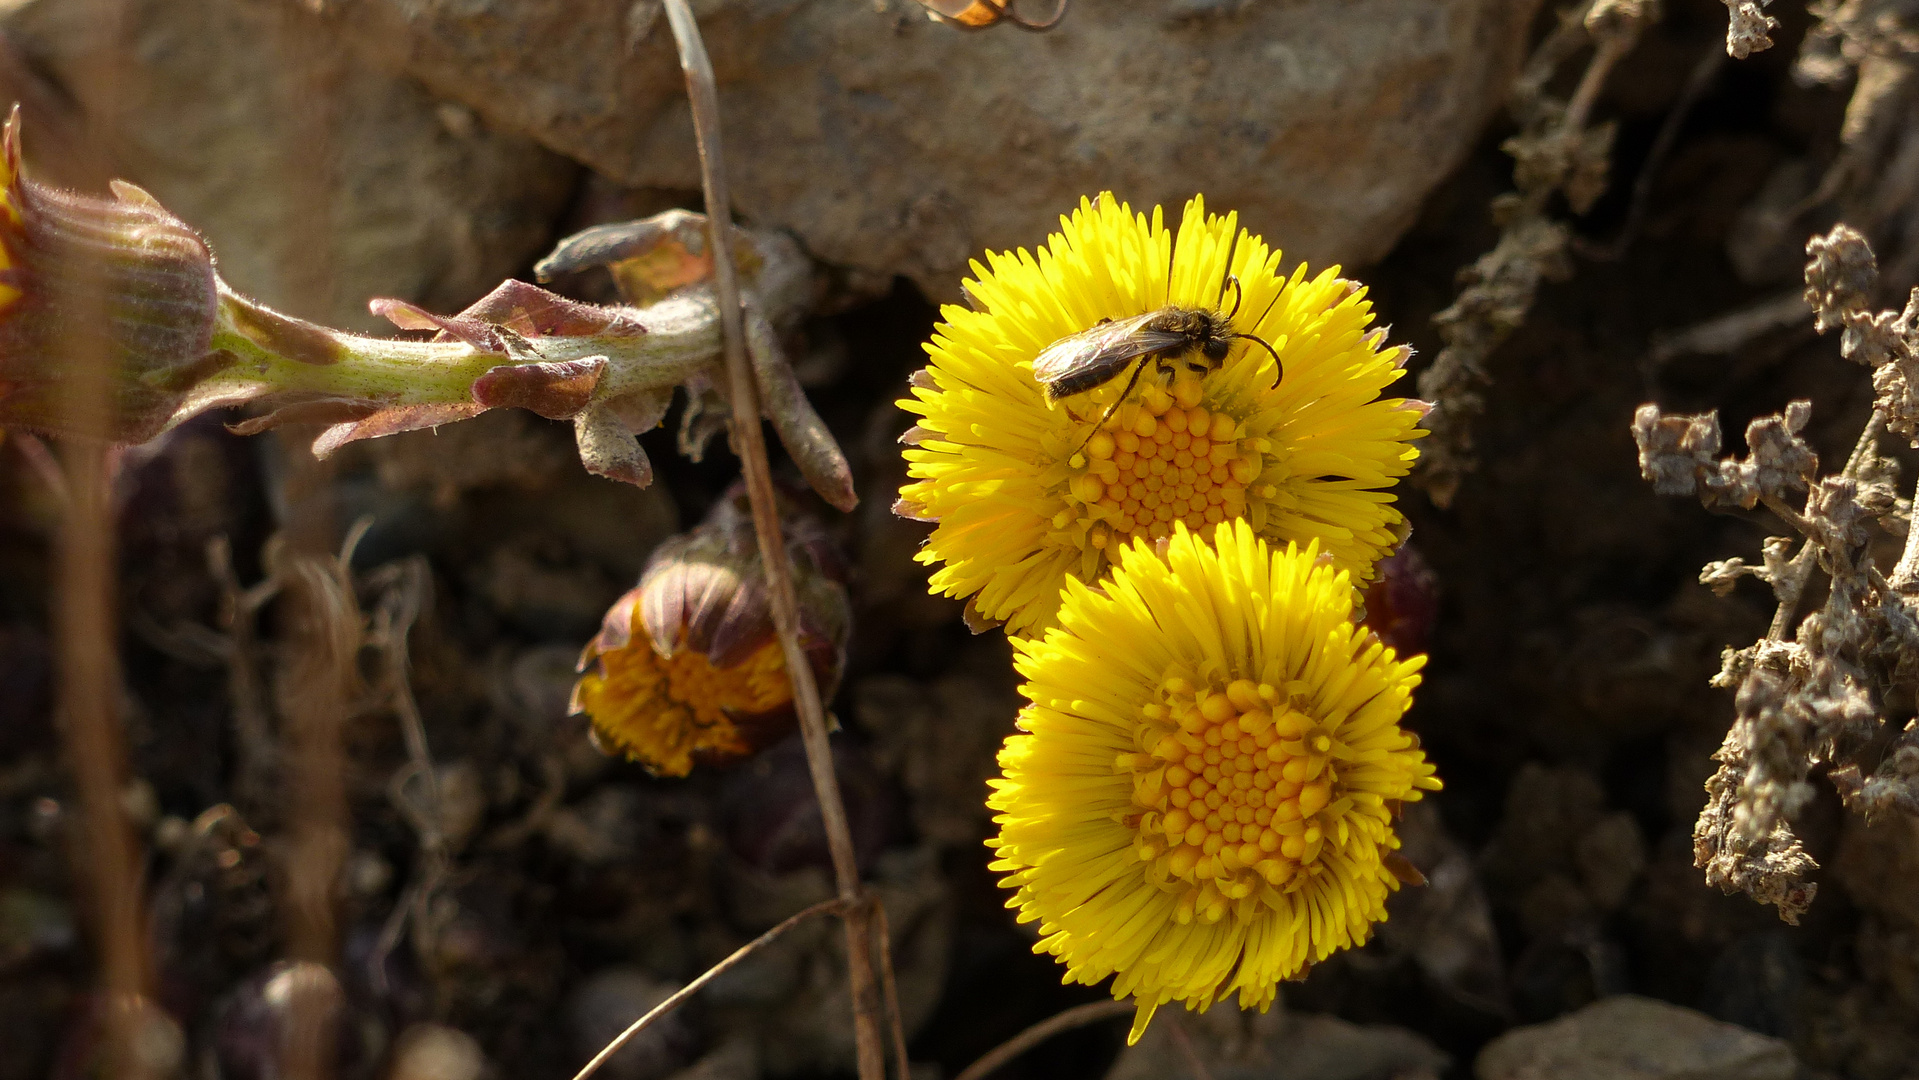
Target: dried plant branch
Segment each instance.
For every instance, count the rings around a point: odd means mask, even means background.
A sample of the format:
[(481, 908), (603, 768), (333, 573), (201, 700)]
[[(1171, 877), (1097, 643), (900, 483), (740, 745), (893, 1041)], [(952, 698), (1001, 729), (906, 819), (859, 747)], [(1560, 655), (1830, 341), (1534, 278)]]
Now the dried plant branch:
[(1125, 1001), (1100, 1001), (1073, 1007), (1031, 1026), (987, 1053), (963, 1070), (954, 1080), (983, 1080), (1013, 1060), (1044, 1041), (1064, 1032), (1103, 1021), (1130, 1015), (1135, 1011), (1132, 1003)]
[(1172, 1040), (1185, 1060), (1193, 1080), (1213, 1080), (1211, 1074), (1196, 1049), (1181, 1017), (1176, 1015), (1170, 1018), (1172, 1022), (1169, 1029)]
[(1771, 48), (1773, 44), (1769, 33), (1778, 27), (1778, 20), (1764, 14), (1763, 10), (1772, 0), (1722, 0), (1728, 9), (1729, 20), (1725, 49), (1726, 55), (1739, 59), (1746, 59), (1751, 53)]
[[(1707, 505), (1764, 506), (1802, 538), (1796, 554), (1792, 537), (1768, 537), (1759, 567), (1736, 558), (1708, 564), (1700, 580), (1724, 596), (1745, 576), (1771, 585), (1778, 605), (1768, 635), (1747, 649), (1727, 649), (1714, 685), (1735, 690), (1735, 719), (1716, 758), (1721, 767), (1707, 785), (1709, 799), (1694, 830), (1695, 860), (1710, 883), (1777, 906), (1782, 919), (1795, 923), (1817, 892), (1806, 876), (1817, 867), (1790, 825), (1813, 797), (1808, 774), (1823, 765), (1849, 808), (1869, 818), (1893, 809), (1919, 813), (1919, 738), (1912, 735), (1912, 686), (1919, 669), (1919, 549), (1913, 540), (1912, 502), (1897, 495), (1897, 464), (1878, 453), (1878, 439), (1890, 432), (1919, 448), (1919, 289), (1901, 312), (1869, 310), (1880, 283), (1876, 261), (1863, 236), (1843, 224), (1808, 243), (1805, 300), (1821, 333), (1840, 329), (1842, 354), (1869, 367), (1876, 395), (1872, 414), (1840, 473), (1820, 477), (1817, 457), (1800, 435), (1811, 415), (1809, 402), (1793, 401), (1781, 414), (1757, 418), (1747, 428), (1748, 459), (1720, 459), (1717, 415), (1666, 416), (1654, 405), (1641, 406), (1633, 424), (1643, 473), (1662, 494), (1695, 494)], [(1889, 579), (1873, 564), (1871, 539), (1875, 529), (1906, 537), (1905, 550)], [(1825, 603), (1801, 619), (1797, 611), (1817, 569), (1828, 575)], [(1786, 501), (1803, 491), (1800, 509)]]
[(64, 474), (55, 455), (37, 436), (25, 431), (13, 431), (8, 433), (11, 442), (53, 496), (56, 502), (64, 505), (71, 498)]
[(1724, 65), (1725, 57), (1716, 46), (1706, 50), (1691, 70), (1678, 98), (1668, 111), (1649, 151), (1634, 180), (1624, 221), (1616, 238), (1604, 244), (1574, 243), (1577, 251), (1588, 258), (1612, 260), (1622, 257), (1636, 238), (1644, 218), (1653, 187), (1666, 158), (1677, 144), (1679, 134), (1692, 110)]
[(224, 634), (223, 658), (228, 670), (228, 687), (237, 754), (235, 796), (250, 812), (257, 814), (266, 803), (278, 766), (278, 751), (272, 735), (270, 712), (259, 667), (257, 613), (280, 592), (281, 582), (274, 576), (250, 588), (242, 587), (234, 570), (229, 539), (221, 535), (208, 542), (206, 556), (209, 573), (221, 590), (219, 618)]
[[(1502, 233), (1494, 248), (1460, 273), (1465, 285), (1453, 304), (1433, 317), (1446, 346), (1419, 379), (1419, 396), (1433, 403), (1415, 480), (1441, 508), (1450, 505), (1464, 476), (1477, 467), (1471, 426), (1485, 408), (1481, 388), (1491, 380), (1485, 366), (1492, 352), (1524, 321), (1542, 281), (1570, 275), (1570, 230), (1549, 213), (1554, 196), (1562, 196), (1574, 213), (1585, 213), (1605, 190), (1614, 129), (1610, 123), (1588, 128), (1587, 120), (1610, 71), (1637, 43), (1641, 30), (1658, 16), (1658, 0), (1593, 0), (1569, 13), (1535, 52), (1514, 87), (1512, 109), (1523, 129), (1503, 147), (1515, 158), (1516, 191), (1500, 195), (1491, 208)], [(1572, 95), (1562, 104), (1544, 91), (1558, 65), (1584, 37), (1594, 45), (1593, 54)]]
[(880, 962), (880, 973), (895, 1060), (896, 1074), (902, 1078), (908, 1078), (912, 1076), (891, 948), (890, 927), (884, 906), (874, 896), (874, 925)]
[[(80, 828), (73, 847), (76, 877), (90, 893), (106, 1019), (106, 1075), (134, 1080), (162, 1074), (179, 1063), (155, 1060), (148, 1036), (149, 1025), (171, 1023), (152, 1002), (155, 974), (147, 934), (143, 852), (123, 809), (122, 794), (130, 773), (120, 706), (121, 679), (112, 492), (112, 451), (104, 442), (76, 436), (60, 444), (65, 494), (55, 565), (54, 623), (59, 725), (80, 808)], [(97, 334), (66, 332), (51, 341), (52, 359), (71, 373), (56, 396), (59, 414), (77, 425), (107, 407), (112, 397), (109, 352)], [(105, 272), (99, 267), (80, 267), (71, 293), (78, 326), (99, 325), (108, 310)], [(93, 15), (105, 24), (103, 40), (118, 44), (119, 5), (103, 1)], [(110, 69), (92, 73), (110, 88), (115, 74)]]
[(275, 693), (283, 723), (289, 814), (283, 900), (290, 957), (303, 963), (289, 1009), (287, 1067), (295, 1080), (321, 1080), (331, 1073), (332, 1025), (342, 992), (329, 970), (337, 957), (339, 937), (335, 907), (338, 880), (350, 848), (343, 727), (351, 704), (358, 696), (356, 659), (362, 642), (363, 623), (342, 558), (291, 553), (282, 569), (287, 607), (285, 637), (291, 648), (280, 669)]
[[(411, 687), (408, 637), (431, 596), (431, 574), (424, 558), (416, 556), (383, 568), (377, 576), (386, 586), (378, 602), (368, 643), (380, 648), (384, 677), (383, 697), (398, 721), (409, 762), (394, 774), (388, 788), (389, 799), (417, 833), (420, 855), (411, 879), (388, 918), (366, 964), (376, 991), (387, 992), (387, 958), (404, 936), (410, 922), (417, 934), (430, 923), (433, 900), (449, 874), (452, 854), (445, 828), (445, 808), (439, 771), (432, 758), (423, 720)], [(424, 799), (414, 796), (411, 790), (417, 780), (424, 791)]]
[(801, 643), (798, 602), (778, 515), (777, 501), (760, 420), (759, 390), (747, 358), (746, 319), (727, 227), (731, 214), (719, 125), (717, 94), (712, 70), (696, 23), (685, 0), (666, 0), (665, 9), (679, 49), (698, 141), (717, 296), (719, 300), (732, 421), (731, 431), (749, 495), (775, 621), (831, 854), (846, 932), (847, 958), (855, 1025), (855, 1040), (860, 1080), (885, 1080), (884, 1046), (880, 1030), (881, 1002), (872, 964), (870, 910), (865, 904), (850, 830), (833, 765), (824, 708), (810, 662)]
[[(114, 612), (115, 575), (106, 446), (95, 441), (73, 439), (62, 446), (68, 492), (57, 554), (56, 638), (60, 724), (80, 806), (81, 831), (74, 846), (76, 876), (91, 893), (108, 1018), (110, 1076), (143, 1078), (157, 1071), (139, 1049), (139, 1028), (154, 977), (146, 939), (144, 887), (140, 846), (120, 806), (128, 775), (127, 752), (118, 707), (120, 680)], [(79, 381), (104, 387), (103, 379)]]
[(849, 905), (844, 898), (837, 897), (815, 904), (791, 916), (734, 952), (661, 1002), (638, 1019), (607, 1045), (574, 1076), (573, 1080), (586, 1080), (618, 1051), (655, 1021), (678, 1007), (713, 980), (808, 919), (824, 914), (843, 914)]

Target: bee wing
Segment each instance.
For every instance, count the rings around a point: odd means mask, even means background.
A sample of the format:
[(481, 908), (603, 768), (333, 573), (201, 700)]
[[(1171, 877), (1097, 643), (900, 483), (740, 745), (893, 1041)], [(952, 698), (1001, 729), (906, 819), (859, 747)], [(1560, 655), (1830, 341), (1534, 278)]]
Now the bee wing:
[(1186, 338), (1179, 334), (1142, 329), (1146, 324), (1160, 313), (1156, 311), (1125, 319), (1101, 324), (1053, 342), (1033, 360), (1033, 373), (1037, 382), (1049, 384), (1075, 371), (1098, 365), (1117, 365), (1139, 357), (1185, 345)]

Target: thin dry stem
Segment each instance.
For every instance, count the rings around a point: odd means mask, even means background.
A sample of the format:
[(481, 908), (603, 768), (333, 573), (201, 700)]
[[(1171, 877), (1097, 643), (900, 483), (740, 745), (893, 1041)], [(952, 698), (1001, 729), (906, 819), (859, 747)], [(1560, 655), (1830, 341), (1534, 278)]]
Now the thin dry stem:
[(145, 918), (140, 846), (121, 810), (121, 793), (128, 777), (127, 752), (117, 704), (120, 681), (114, 611), (114, 569), (105, 445), (74, 439), (63, 446), (69, 491), (57, 562), (58, 600), (56, 615), (61, 727), (80, 805), (81, 832), (75, 847), (78, 876), (90, 886), (100, 953), (101, 979), (108, 1001), (111, 1076), (147, 1076), (146, 1064), (135, 1050), (134, 1020), (151, 985), (151, 966), (143, 929)]
[(12, 431), (7, 434), (11, 442), (53, 496), (56, 502), (64, 506), (71, 496), (64, 475), (57, 458), (39, 438), (27, 431)]
[(222, 535), (208, 542), (206, 556), (209, 572), (222, 591), (219, 618), (225, 636), (221, 656), (228, 669), (228, 687), (238, 760), (236, 770), (236, 796), (249, 813), (258, 814), (266, 803), (276, 770), (278, 753), (272, 738), (270, 712), (259, 667), (257, 613), (279, 593), (282, 584), (274, 576), (250, 589), (242, 586), (233, 567), (230, 540)]
[(1185, 1059), (1194, 1080), (1212, 1080), (1211, 1074), (1200, 1057), (1188, 1032), (1178, 1016), (1172, 1016), (1170, 1027), (1171, 1038)]
[(824, 709), (809, 660), (799, 641), (798, 603), (779, 521), (776, 499), (762, 428), (758, 392), (746, 353), (744, 314), (728, 228), (731, 213), (720, 134), (717, 95), (712, 69), (696, 23), (685, 0), (666, 0), (665, 10), (677, 42), (699, 146), (716, 290), (720, 307), (734, 439), (752, 509), (775, 622), (800, 721), (800, 727), (832, 857), (838, 893), (843, 908), (860, 1080), (885, 1080), (884, 1045), (880, 1028), (881, 1005), (870, 952), (870, 910), (862, 903), (859, 873), (847, 818), (833, 766)]
[(955, 1080), (983, 1080), (1014, 1059), (1041, 1043), (1063, 1032), (1133, 1013), (1136, 1005), (1126, 1001), (1100, 1001), (1073, 1007), (1031, 1026), (987, 1053), (965, 1069)]
[[(423, 720), (411, 687), (408, 638), (428, 599), (431, 576), (423, 558), (415, 556), (398, 565), (389, 576), (394, 579), (380, 603), (374, 635), (382, 651), (390, 707), (397, 717), (410, 762), (395, 774), (389, 786), (389, 798), (418, 833), (421, 863), (384, 925), (367, 965), (375, 990), (383, 994), (388, 990), (386, 960), (405, 934), (409, 921), (414, 925), (417, 942), (437, 892), (450, 869), (450, 854), (444, 826), (444, 805), (438, 769), (433, 762)], [(409, 786), (418, 778), (426, 789), (423, 806), (409, 792)]]
[[(111, 452), (104, 443), (75, 437), (61, 445), (66, 494), (56, 565), (55, 625), (60, 727), (80, 806), (80, 830), (75, 842), (76, 876), (90, 888), (106, 1016), (107, 1075), (135, 1080), (152, 1075), (157, 1065), (140, 1052), (141, 1029), (152, 1009), (153, 967), (145, 931), (144, 858), (123, 809), (121, 797), (130, 772), (119, 704), (121, 677), (117, 647), (115, 551), (111, 502)], [(106, 357), (92, 336), (75, 335), (64, 348), (64, 360), (75, 373), (61, 403), (68, 417), (101, 415), (111, 400)], [(105, 69), (94, 73), (111, 87), (120, 15), (118, 3), (99, 0), (92, 15), (106, 24), (102, 39), (112, 44)], [(100, 281), (80, 294), (94, 319), (105, 313)], [(90, 312), (75, 311), (76, 322), (88, 321)]]
[(1611, 70), (1632, 48), (1636, 41), (1635, 37), (1627, 35), (1614, 35), (1600, 41), (1567, 106), (1564, 125), (1569, 131), (1583, 128)]
[(900, 1080), (909, 1080), (911, 1073), (903, 1016), (900, 1006), (891, 947), (889, 922), (883, 905), (876, 902), (872, 905), (880, 959), (880, 973), (895, 1057), (895, 1069)]
[(633, 1038), (656, 1020), (677, 1008), (707, 984), (744, 960), (754, 952), (770, 944), (801, 923), (817, 915), (844, 912), (849, 905), (845, 899), (836, 897), (813, 905), (795, 914), (740, 948), (663, 1001), (637, 1020), (606, 1046), (574, 1076), (573, 1080), (586, 1080)]
[[(336, 885), (349, 848), (343, 724), (350, 704), (361, 626), (358, 610), (333, 558), (293, 555), (285, 572), (289, 610), (286, 635), (294, 649), (280, 675), (279, 702), (285, 725), (286, 765), (290, 804), (288, 860), (285, 869), (285, 907), (290, 957), (329, 968), (337, 956)], [(287, 1068), (294, 1080), (320, 1080), (331, 1071), (329, 1030), (336, 1003), (330, 979), (301, 980), (290, 1006)]]

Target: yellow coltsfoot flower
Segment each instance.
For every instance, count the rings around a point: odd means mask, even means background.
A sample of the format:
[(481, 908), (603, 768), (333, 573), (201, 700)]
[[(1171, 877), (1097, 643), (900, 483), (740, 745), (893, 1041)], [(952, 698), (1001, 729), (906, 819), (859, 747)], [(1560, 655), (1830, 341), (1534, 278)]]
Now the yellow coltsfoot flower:
[[(927, 348), (931, 361), (900, 406), (921, 418), (904, 438), (911, 482), (900, 491), (899, 513), (939, 523), (918, 559), (941, 565), (930, 578), (932, 591), (968, 600), (973, 623), (1004, 621), (1010, 633), (1031, 634), (1053, 625), (1063, 580), (1098, 581), (1128, 539), (1168, 537), (1177, 522), (1197, 531), (1242, 517), (1271, 542), (1313, 541), (1359, 582), (1396, 543), (1402, 519), (1387, 489), (1412, 466), (1423, 404), (1379, 395), (1399, 376), (1407, 350), (1386, 345), (1361, 287), (1330, 269), (1309, 278), (1303, 265), (1286, 275), (1279, 252), (1237, 226), (1236, 215), (1210, 216), (1198, 196), (1187, 204), (1176, 237), (1155, 207), (1150, 219), (1105, 195), (1083, 202), (1039, 252), (989, 253), (964, 286), (977, 311), (948, 305)], [(1231, 329), (1260, 341), (1234, 340), (1222, 364), (1202, 374), (1185, 363), (1146, 361), (1136, 383), (1129, 366), (1100, 386), (1050, 402), (1031, 364), (1048, 345), (1111, 320), (1127, 319), (1168, 306), (1232, 313)]]
[(1119, 549), (1112, 577), (1100, 590), (1069, 580), (1056, 626), (1039, 639), (1014, 640), (1029, 703), (999, 757), (1003, 772), (989, 800), (1000, 834), (990, 841), (1021, 921), (1040, 921), (1040, 950), (1067, 964), (1066, 979), (1090, 984), (1114, 975), (1113, 994), (1139, 1004), (1130, 1039), (1137, 1040), (1158, 1005), (1176, 1000), (1201, 1011), (1231, 992), (1242, 1007), (1270, 1007), (1279, 983), (1342, 948), (1364, 943), (1401, 880), (1421, 880), (1397, 850), (1393, 824), (1399, 804), (1440, 786), (1415, 737), (1399, 727), (1425, 657), (1402, 658), (1354, 620), (1350, 573), (1327, 564), (1316, 544), (1274, 551), (1244, 519), (1210, 529), (1210, 544), (1178, 522), (1161, 555), (1144, 539)]
[[(791, 683), (776, 631), (749, 507), (738, 484), (696, 529), (664, 542), (651, 558), (639, 584), (608, 609), (601, 630), (581, 654), (570, 711), (590, 716), (594, 741), (603, 751), (638, 762), (657, 775), (683, 778), (698, 764), (717, 764), (743, 757), (786, 735), (796, 725)], [(800, 602), (799, 642), (824, 696), (830, 700), (843, 668), (851, 621), (840, 562), (820, 524), (789, 506), (781, 514)]]

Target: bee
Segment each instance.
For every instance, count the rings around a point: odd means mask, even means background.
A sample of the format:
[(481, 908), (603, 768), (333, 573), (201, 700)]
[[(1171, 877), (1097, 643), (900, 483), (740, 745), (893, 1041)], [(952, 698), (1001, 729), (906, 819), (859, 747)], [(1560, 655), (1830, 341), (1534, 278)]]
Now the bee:
[(1231, 287), (1236, 295), (1231, 311), (1171, 305), (1123, 320), (1106, 320), (1086, 330), (1053, 342), (1033, 362), (1033, 376), (1044, 388), (1049, 401), (1056, 401), (1095, 389), (1117, 378), (1129, 365), (1133, 368), (1125, 388), (1092, 428), (1097, 431), (1131, 393), (1150, 361), (1163, 373), (1176, 372), (1179, 363), (1196, 374), (1205, 375), (1221, 366), (1236, 339), (1255, 342), (1272, 354), (1277, 364), (1284, 364), (1271, 344), (1254, 335), (1234, 331), (1233, 322), (1243, 295), (1237, 278), (1228, 274), (1219, 292)]

